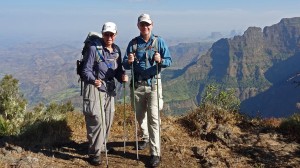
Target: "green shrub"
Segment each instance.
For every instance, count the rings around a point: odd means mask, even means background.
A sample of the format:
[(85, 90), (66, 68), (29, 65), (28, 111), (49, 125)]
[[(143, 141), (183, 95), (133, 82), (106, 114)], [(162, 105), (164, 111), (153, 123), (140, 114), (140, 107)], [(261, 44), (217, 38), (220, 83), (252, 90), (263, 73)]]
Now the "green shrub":
[(33, 108), (33, 110), (26, 113), (21, 132), (18, 137), (22, 142), (24, 144), (28, 145), (32, 145), (49, 146), (69, 141), (71, 137), (71, 130), (67, 124), (67, 112), (71, 112), (74, 109), (70, 101), (64, 104), (51, 103), (47, 106), (43, 104), (39, 104)]
[(26, 124), (33, 123), (37, 121), (48, 121), (55, 120), (57, 121), (62, 120), (66, 118), (66, 113), (74, 110), (74, 108), (71, 102), (69, 102), (60, 105), (56, 103), (50, 103), (50, 105), (46, 106), (45, 105), (41, 103), (37, 105), (33, 108), (33, 111), (27, 112), (25, 116), (24, 115)]
[(240, 101), (235, 94), (234, 90), (233, 89), (225, 90), (220, 90), (217, 85), (213, 84), (209, 84), (205, 89), (204, 94), (202, 97), (201, 102), (201, 106), (214, 106), (217, 108), (218, 108), (230, 111), (234, 111), (235, 112), (239, 111), (240, 105)]
[(0, 116), (0, 136), (4, 136), (8, 134), (9, 130), (8, 126), (9, 128), (9, 126), (5, 119), (4, 120), (2, 116)]
[(50, 103), (47, 107), (43, 104), (39, 104), (34, 107), (32, 111), (26, 111), (27, 102), (19, 92), (18, 80), (13, 78), (11, 75), (6, 75), (0, 82), (0, 136), (6, 136), (19, 137), (21, 141), (25, 143), (42, 144), (42, 145), (65, 141), (69, 139), (71, 132), (70, 128), (67, 125), (66, 119), (67, 113), (74, 110), (74, 108), (71, 102), (68, 102), (64, 104)]
[(26, 111), (27, 102), (20, 93), (19, 90), (19, 84), (17, 79), (14, 79), (11, 75), (7, 75), (3, 77), (3, 78), (0, 82), (0, 113), (1, 119), (0, 134), (3, 135), (15, 135), (20, 133), (20, 129), (24, 120), (25, 111)]

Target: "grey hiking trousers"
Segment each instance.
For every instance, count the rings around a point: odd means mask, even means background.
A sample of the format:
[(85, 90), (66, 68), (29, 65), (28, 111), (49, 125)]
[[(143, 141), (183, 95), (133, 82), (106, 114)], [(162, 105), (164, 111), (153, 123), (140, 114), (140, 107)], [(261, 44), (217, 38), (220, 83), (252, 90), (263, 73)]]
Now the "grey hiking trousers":
[[(85, 84), (83, 94), (83, 114), (85, 115), (85, 119), (87, 132), (87, 137), (89, 144), (89, 156), (100, 156), (102, 150), (104, 150), (104, 139), (108, 139), (113, 120), (115, 111), (114, 94), (99, 91), (94, 85), (90, 84)], [(100, 101), (99, 96), (100, 94), (102, 109), (102, 114), (100, 108)]]

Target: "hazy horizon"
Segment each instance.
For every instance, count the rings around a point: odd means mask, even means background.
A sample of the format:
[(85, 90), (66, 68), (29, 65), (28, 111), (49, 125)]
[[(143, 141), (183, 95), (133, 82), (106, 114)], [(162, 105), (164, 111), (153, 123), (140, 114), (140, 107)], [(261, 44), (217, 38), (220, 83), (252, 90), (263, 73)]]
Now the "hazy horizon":
[(141, 13), (149, 13), (154, 21), (154, 28), (153, 32), (165, 38), (204, 38), (212, 32), (220, 32), (224, 35), (228, 34), (233, 30), (239, 33), (244, 32), (249, 26), (263, 27), (272, 25), (279, 22), (283, 18), (287, 18), (300, 16), (299, 12), (300, 1), (292, 0), (283, 1), (279, 0), (268, 0), (262, 1), (256, 0), (244, 2), (237, 0), (230, 0), (226, 1), (218, 0), (209, 1), (193, 0), (188, 1), (168, 0), (107, 0), (99, 1), (95, 0), (83, 1), (79, 0), (63, 1), (54, 0), (45, 2), (44, 1), (32, 0), (23, 1), (19, 0), (9, 1), (0, 2), (0, 39), (7, 41), (46, 41), (50, 40), (61, 41), (82, 41), (89, 31), (100, 31), (102, 24), (107, 21), (112, 21), (116, 23), (118, 27), (118, 41), (128, 41), (139, 33), (136, 26), (137, 18)]

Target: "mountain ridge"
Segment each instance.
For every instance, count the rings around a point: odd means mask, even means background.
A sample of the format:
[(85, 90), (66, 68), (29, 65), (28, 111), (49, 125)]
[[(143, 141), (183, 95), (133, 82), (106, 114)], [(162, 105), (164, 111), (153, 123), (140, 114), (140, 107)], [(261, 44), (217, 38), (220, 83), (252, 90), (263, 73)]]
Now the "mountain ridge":
[[(241, 103), (241, 110), (250, 115), (256, 114), (258, 111), (263, 117), (282, 116), (286, 116), (298, 111), (295, 107), (291, 107), (291, 104), (285, 105), (279, 105), (275, 104), (277, 107), (275, 112), (271, 112), (272, 108), (268, 109), (264, 107), (262, 112), (260, 108), (252, 107), (260, 101), (255, 101), (255, 96), (268, 90), (271, 86), (279, 87), (283, 87), (280, 83), (284, 83), (294, 74), (300, 71), (297, 66), (291, 66), (282, 63), (289, 59), (293, 60), (294, 65), (300, 56), (299, 52), (300, 34), (300, 17), (293, 18), (284, 18), (278, 23), (263, 29), (256, 27), (249, 27), (242, 36), (236, 36), (232, 38), (223, 38), (214, 43), (207, 53), (199, 58), (196, 63), (189, 67), (187, 67), (185, 72), (180, 76), (171, 80), (164, 88), (174, 87), (173, 88), (183, 87), (183, 85), (187, 85), (187, 88), (192, 88), (193, 92), (185, 90), (183, 94), (187, 94), (186, 99), (192, 99), (195, 105), (198, 106), (201, 100), (201, 95), (206, 85), (213, 82), (221, 84), (223, 88), (231, 88), (235, 89), (239, 98), (243, 101), (247, 100), (247, 102)], [(291, 97), (292, 101), (295, 105), (298, 99), (297, 97)], [(284, 87), (286, 91), (294, 89), (292, 85), (289, 87)], [(168, 92), (176, 92), (173, 90), (164, 89)], [(176, 107), (169, 107), (169, 109), (179, 109)], [(276, 74), (280, 70), (280, 77)], [(170, 93), (166, 93), (168, 99)], [(263, 99), (267, 103), (265, 95)], [(264, 101), (259, 104), (265, 105)], [(279, 89), (276, 89), (279, 95)], [(273, 105), (268, 103), (269, 107)]]

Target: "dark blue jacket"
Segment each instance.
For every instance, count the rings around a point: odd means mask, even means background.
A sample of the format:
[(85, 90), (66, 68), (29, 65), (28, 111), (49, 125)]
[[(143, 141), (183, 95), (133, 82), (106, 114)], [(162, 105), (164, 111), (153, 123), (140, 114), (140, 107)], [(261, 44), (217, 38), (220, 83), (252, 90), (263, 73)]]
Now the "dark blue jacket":
[[(111, 52), (106, 48), (101, 46), (105, 46), (102, 44), (104, 44), (103, 40), (99, 40), (92, 42), (88, 42), (85, 55), (83, 59), (84, 61), (83, 68), (83, 72), (82, 74), (84, 82), (90, 84), (94, 84), (94, 83), (96, 79), (100, 79), (106, 82), (108, 81), (112, 81), (116, 78), (121, 84), (122, 82), (122, 74), (124, 74), (124, 71), (122, 67), (121, 58), (121, 53), (119, 48), (117, 45), (113, 44), (113, 52), (109, 53)], [(107, 85), (102, 85), (100, 88), (101, 91), (107, 91), (106, 86)], [(102, 47), (102, 49), (103, 50), (98, 50), (102, 56), (103, 59), (100, 58), (96, 48)]]

